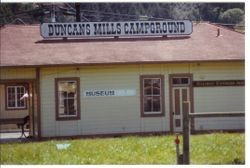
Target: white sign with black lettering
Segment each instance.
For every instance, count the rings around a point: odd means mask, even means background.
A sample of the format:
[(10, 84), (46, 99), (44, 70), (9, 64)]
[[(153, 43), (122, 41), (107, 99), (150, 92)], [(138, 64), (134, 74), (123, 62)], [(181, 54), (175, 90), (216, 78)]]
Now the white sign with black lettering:
[(165, 21), (138, 21), (116, 22), (84, 22), (62, 23), (45, 23), (41, 24), (40, 31), (42, 37), (47, 38), (78, 38), (91, 37), (126, 36), (126, 37), (131, 36), (153, 36), (176, 35), (188, 35), (192, 33), (192, 22), (188, 20), (167, 20)]
[(116, 90), (112, 89), (102, 89), (98, 90), (88, 90), (84, 91), (84, 96), (87, 97), (106, 97), (123, 96), (135, 96), (136, 94), (136, 90), (134, 89), (120, 89)]

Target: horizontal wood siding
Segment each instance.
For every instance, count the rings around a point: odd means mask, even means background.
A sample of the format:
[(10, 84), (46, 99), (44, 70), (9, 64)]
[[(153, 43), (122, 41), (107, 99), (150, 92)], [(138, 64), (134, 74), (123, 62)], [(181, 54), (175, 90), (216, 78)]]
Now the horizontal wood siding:
[(218, 63), (214, 62), (216, 63), (198, 63), (190, 65), (190, 70), (193, 74), (193, 80), (242, 80), (246, 79), (243, 77), (245, 76), (244, 69), (245, 69), (244, 62), (232, 62), (222, 63)]
[[(145, 132), (155, 132), (170, 131), (169, 94), (169, 74), (188, 73), (193, 74), (194, 80), (237, 80), (235, 79), (244, 80), (244, 63), (229, 63), (193, 63), (187, 64), (183, 63), (177, 64), (145, 64), (131, 65), (83, 66), (75, 67), (41, 68), (41, 123), (42, 137), (59, 136), (107, 134), (118, 133)], [(244, 111), (244, 87), (236, 87), (232, 88), (226, 87), (219, 87), (217, 88), (194, 88), (194, 97), (195, 105), (194, 110), (198, 112), (228, 111), (229, 110)], [(55, 93), (54, 82), (55, 78), (65, 78), (68, 77), (80, 77), (80, 93), (81, 119), (72, 121), (55, 121)], [(140, 75), (164, 75), (165, 107), (165, 116), (161, 117), (156, 117), (142, 118), (140, 115)], [(84, 91), (89, 90), (97, 90), (99, 89), (136, 89), (136, 95), (125, 97), (84, 97)], [(236, 125), (243, 120), (236, 119), (232, 121), (225, 118), (225, 123), (235, 123)], [(201, 126), (199, 119), (195, 122), (197, 130)], [(211, 128), (202, 122), (203, 126), (208, 129)], [(216, 94), (221, 93), (215, 99)], [(216, 123), (218, 120), (210, 121)], [(229, 101), (230, 105), (226, 105)], [(237, 128), (242, 127), (237, 125)]]
[(244, 129), (245, 127), (245, 118), (243, 117), (213, 117), (209, 118), (203, 118), (195, 119), (195, 130), (200, 130), (198, 131), (207, 130), (237, 130)]
[(206, 87), (202, 88), (194, 88), (195, 106), (195, 111), (198, 112), (221, 112), (240, 111), (244, 111), (245, 102), (244, 98), (245, 96), (244, 87)]
[(0, 78), (1, 80), (12, 79), (35, 79), (36, 75), (35, 70), (35, 68), (4, 68), (0, 70)]
[[(41, 98), (42, 136), (46, 137), (53, 136), (87, 135), (95, 134), (116, 133), (144, 132), (159, 131), (169, 131), (170, 126), (169, 123), (169, 116), (153, 118), (141, 118), (140, 113), (140, 85), (139, 76), (143, 74), (163, 74), (162, 66), (154, 66), (148, 65), (144, 66), (136, 65), (125, 65), (121, 66), (93, 66), (85, 67), (53, 68), (41, 68)], [(55, 121), (55, 110), (54, 79), (62, 77), (80, 77), (80, 88), (81, 120), (71, 121)], [(136, 96), (112, 97), (84, 97), (84, 91), (89, 90), (95, 90), (98, 89), (136, 89)], [(168, 113), (168, 106), (166, 110)]]
[[(195, 112), (222, 112), (245, 111), (245, 86), (237, 86), (235, 87), (227, 86), (225, 87), (194, 87), (194, 106)], [(194, 76), (194, 80), (244, 80), (244, 63), (239, 63), (228, 63), (224, 64), (220, 63), (206, 63), (196, 64), (192, 66)], [(244, 121), (244, 117), (220, 117), (216, 118), (199, 118), (195, 119), (195, 130), (207, 130), (230, 129), (244, 129), (245, 122)]]

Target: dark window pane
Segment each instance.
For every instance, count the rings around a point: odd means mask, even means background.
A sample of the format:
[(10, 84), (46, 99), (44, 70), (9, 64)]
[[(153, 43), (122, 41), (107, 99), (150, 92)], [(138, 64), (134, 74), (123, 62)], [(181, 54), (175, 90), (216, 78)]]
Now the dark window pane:
[(152, 82), (151, 81), (153, 80), (149, 79), (144, 79), (144, 87), (152, 86), (151, 85)]
[(15, 90), (12, 86), (11, 88), (8, 88), (8, 100), (16, 99), (15, 98)]
[(151, 79), (144, 79), (144, 94), (147, 95), (152, 95), (152, 87), (151, 89), (152, 84), (151, 83)]
[(176, 85), (181, 84), (189, 84), (189, 78), (185, 77), (177, 77), (172, 79), (172, 84)]
[(153, 99), (153, 110), (154, 112), (158, 112), (161, 111), (161, 107), (160, 104), (161, 106), (160, 101), (160, 96), (154, 96)]
[(8, 103), (8, 107), (15, 107), (15, 102), (13, 101), (9, 101)]
[(63, 95), (61, 95), (63, 99), (66, 98), (67, 98), (67, 93), (68, 92), (64, 91), (60, 93)]
[(152, 110), (152, 97), (150, 96), (145, 96), (144, 99), (144, 112), (151, 112)]
[(188, 84), (189, 83), (189, 79), (187, 78), (181, 78), (181, 83), (184, 84)]
[(75, 115), (76, 113), (76, 109), (74, 105), (74, 99), (69, 99), (68, 102), (68, 114), (71, 115)]
[(172, 84), (180, 84), (180, 79), (178, 78), (173, 78), (172, 80)]
[(147, 95), (152, 95), (152, 88), (150, 87), (146, 87), (148, 88), (144, 88), (144, 94)]
[(153, 84), (153, 95), (160, 95), (160, 81), (161, 83), (160, 79), (154, 79), (152, 80)]
[(17, 101), (17, 107), (20, 107), (21, 106), (21, 102), (19, 101)]
[(68, 104), (67, 99), (64, 99), (64, 115), (67, 115), (68, 113), (68, 108), (67, 110), (68, 105), (66, 104)]
[(20, 87), (17, 87), (17, 94), (19, 94), (21, 92)]
[(14, 95), (15, 91), (15, 88), (13, 87), (8, 87), (8, 107), (15, 107), (15, 93)]
[(75, 94), (74, 92), (69, 92), (67, 96), (69, 97), (67, 98), (74, 98)]
[(154, 87), (160, 88), (160, 79), (154, 79), (152, 80), (153, 86)]
[(23, 100), (19, 101), (21, 100), (17, 101), (17, 107), (24, 107), (24, 101)]
[(19, 100), (23, 95), (24, 94), (17, 94), (17, 100)]
[(20, 106), (23, 107), (24, 107), (24, 101), (20, 101)]
[(9, 94), (8, 97), (8, 101), (14, 101), (15, 99), (15, 95)]
[(160, 88), (153, 88), (153, 95), (160, 95)]

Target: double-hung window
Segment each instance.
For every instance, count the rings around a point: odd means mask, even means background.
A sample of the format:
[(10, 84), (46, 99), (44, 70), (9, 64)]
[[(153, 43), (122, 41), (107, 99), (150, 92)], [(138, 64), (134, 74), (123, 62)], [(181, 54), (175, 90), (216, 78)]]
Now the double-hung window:
[(21, 99), (26, 92), (26, 90), (24, 86), (20, 85), (15, 85), (11, 86), (7, 86), (6, 89), (6, 108), (7, 110), (22, 109), (26, 109), (27, 107), (26, 99)]
[(164, 79), (162, 75), (143, 75), (140, 80), (141, 86), (141, 116), (144, 117), (150, 117), (163, 116), (164, 114)]
[(63, 120), (80, 119), (80, 104), (79, 97), (80, 99), (79, 86), (79, 78), (57, 78), (55, 79), (56, 95), (56, 119), (59, 120)]

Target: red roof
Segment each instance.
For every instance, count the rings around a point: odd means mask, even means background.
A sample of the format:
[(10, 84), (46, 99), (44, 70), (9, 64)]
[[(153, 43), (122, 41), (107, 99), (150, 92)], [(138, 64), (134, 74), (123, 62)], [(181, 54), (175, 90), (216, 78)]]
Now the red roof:
[(0, 30), (1, 39), (0, 52), (0, 67), (19, 66), (44, 66), (84, 64), (88, 64), (143, 63), (174, 62), (189, 62), (212, 61), (226, 61), (245, 60), (245, 39), (244, 34), (238, 33), (221, 27), (220, 30), (221, 36), (216, 37), (218, 27), (208, 23), (201, 23), (197, 24), (193, 23), (193, 32), (190, 36), (184, 37), (175, 37), (161, 38), (157, 37), (151, 38), (130, 38), (116, 39), (112, 38), (108, 39), (72, 39), (64, 40), (60, 39), (50, 40), (44, 40), (40, 35), (40, 25), (34, 25), (29, 26), (25, 25), (11, 25), (3, 27)]

